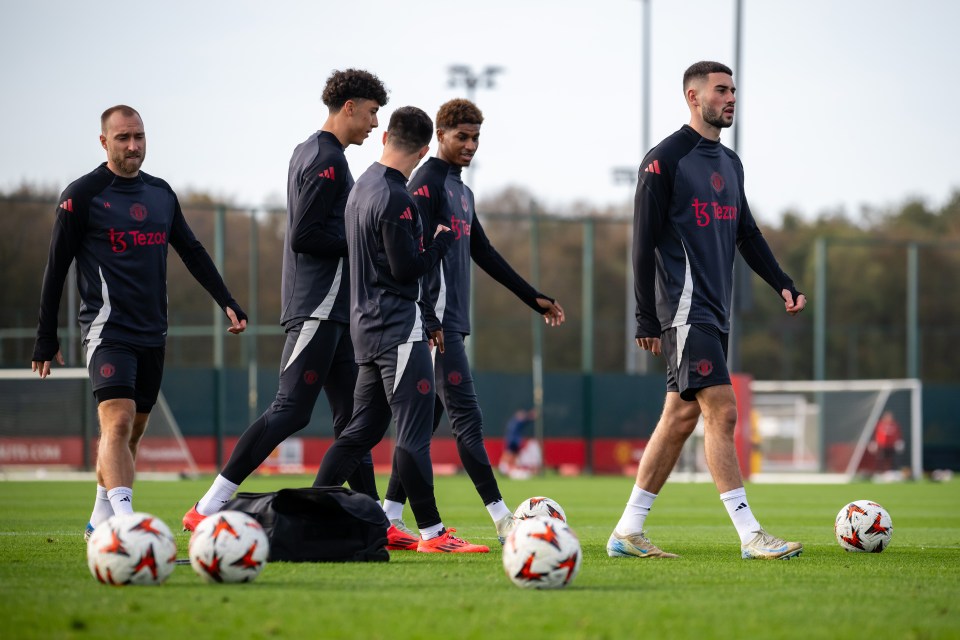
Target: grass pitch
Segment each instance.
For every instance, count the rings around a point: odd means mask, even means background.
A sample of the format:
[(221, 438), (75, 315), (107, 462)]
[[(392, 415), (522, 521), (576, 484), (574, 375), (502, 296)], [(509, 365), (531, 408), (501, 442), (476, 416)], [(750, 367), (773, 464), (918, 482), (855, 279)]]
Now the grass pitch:
[[(960, 638), (960, 483), (857, 484), (836, 486), (748, 485), (752, 509), (770, 532), (804, 542), (804, 555), (794, 560), (769, 562), (740, 560), (738, 539), (712, 485), (667, 483), (647, 523), (649, 536), (664, 549), (681, 554), (680, 560), (611, 559), (604, 546), (630, 492), (631, 480), (623, 477), (537, 478), (525, 481), (501, 480), (501, 489), (511, 507), (533, 495), (548, 495), (562, 504), (583, 545), (582, 571), (569, 588), (557, 591), (528, 591), (515, 588), (503, 573), (494, 527), (466, 476), (437, 478), (437, 496), (445, 524), (470, 541), (491, 545), (491, 554), (449, 555), (396, 552), (388, 564), (269, 564), (254, 584), (206, 585), (186, 566), (179, 566), (161, 587), (106, 587), (96, 582), (87, 571), (82, 533), (95, 493), (91, 482), (0, 482), (0, 635), (4, 638), (386, 638), (592, 638)], [(857, 498), (878, 501), (891, 513), (895, 529), (891, 546), (881, 554), (847, 554), (834, 542), (833, 518), (843, 505)], [(182, 513), (207, 489), (209, 478), (193, 481), (136, 483), (135, 507), (160, 517), (177, 531)], [(244, 482), (244, 491), (270, 491), (286, 486), (309, 486), (312, 477), (257, 477)], [(181, 557), (186, 556), (187, 533), (176, 534)]]

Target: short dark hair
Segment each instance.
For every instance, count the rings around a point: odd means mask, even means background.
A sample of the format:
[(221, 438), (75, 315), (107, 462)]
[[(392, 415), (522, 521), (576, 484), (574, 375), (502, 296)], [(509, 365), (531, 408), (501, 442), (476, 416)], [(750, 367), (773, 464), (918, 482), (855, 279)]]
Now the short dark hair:
[(686, 91), (689, 86), (693, 81), (707, 78), (712, 73), (722, 73), (733, 76), (733, 71), (727, 66), (721, 63), (713, 61), (700, 61), (690, 66), (685, 72), (683, 78), (683, 90)]
[(129, 117), (136, 116), (142, 118), (136, 110), (126, 105), (121, 104), (110, 107), (103, 112), (101, 116), (101, 132), (106, 135), (106, 125), (111, 116), (118, 111), (125, 117)]
[(411, 106), (405, 106), (395, 110), (389, 119), (387, 143), (407, 153), (413, 153), (428, 145), (432, 137), (433, 131), (433, 123), (427, 114), (421, 109)]
[(450, 100), (442, 105), (437, 113), (436, 124), (438, 129), (452, 129), (462, 124), (481, 125), (483, 122), (483, 116), (481, 111), (475, 104), (468, 100), (459, 98)]
[(348, 100), (364, 99), (376, 101), (380, 106), (386, 105), (388, 101), (387, 92), (381, 80), (375, 75), (364, 70), (350, 68), (345, 70), (335, 70), (326, 81), (322, 96), (323, 103), (333, 112), (339, 111)]

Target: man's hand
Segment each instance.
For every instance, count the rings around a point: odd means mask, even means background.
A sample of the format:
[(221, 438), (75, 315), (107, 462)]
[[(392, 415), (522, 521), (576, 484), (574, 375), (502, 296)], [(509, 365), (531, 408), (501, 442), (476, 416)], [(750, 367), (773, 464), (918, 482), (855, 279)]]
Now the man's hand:
[[(50, 375), (51, 371), (51, 361), (32, 361), (32, 371), (38, 372), (41, 379), (43, 379)], [(59, 365), (64, 366), (64, 359), (60, 350), (58, 350), (55, 356), (55, 359)]]
[(564, 323), (565, 318), (565, 314), (563, 309), (559, 303), (555, 301), (551, 302), (549, 299), (537, 297), (536, 301), (541, 308), (546, 309), (546, 312), (543, 314), (545, 323), (551, 326), (558, 326)]
[(436, 347), (439, 353), (444, 353), (445, 350), (443, 333), (442, 329), (435, 330), (437, 331), (430, 332), (429, 344), (431, 348)]
[(239, 334), (243, 332), (247, 325), (246, 319), (238, 320), (236, 313), (232, 308), (226, 307), (224, 310), (232, 325), (228, 329), (229, 332), (233, 334)]
[(792, 315), (796, 315), (801, 311), (802, 311), (806, 304), (806, 298), (804, 294), (800, 294), (795, 302), (790, 291), (786, 289), (782, 289), (781, 295), (785, 302), (785, 309), (788, 314)]
[(661, 355), (661, 342), (660, 338), (644, 337), (646, 338), (636, 338), (637, 345), (642, 349), (646, 351), (650, 351), (652, 355), (657, 356)]
[(443, 232), (448, 232), (452, 230), (448, 227), (442, 224), (438, 224), (433, 237), (436, 238), (439, 234)]

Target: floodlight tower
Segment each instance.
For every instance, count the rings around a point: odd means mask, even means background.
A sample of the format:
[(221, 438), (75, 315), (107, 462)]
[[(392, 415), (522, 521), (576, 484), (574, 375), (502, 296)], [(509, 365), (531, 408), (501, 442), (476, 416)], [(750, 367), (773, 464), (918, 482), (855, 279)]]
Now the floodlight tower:
[[(641, 125), (639, 145), (639, 161), (642, 161), (650, 147), (650, 110), (651, 92), (650, 85), (651, 33), (650, 0), (641, 0), (641, 23), (639, 31), (641, 35), (640, 61), (641, 95)], [(634, 276), (632, 258), (632, 234), (627, 241), (625, 307), (625, 368), (627, 373), (647, 373), (650, 366), (649, 355), (640, 351), (635, 342), (634, 335), (636, 326), (635, 309)], [(613, 178), (616, 184), (636, 185), (639, 172), (629, 167), (614, 167)]]
[[(737, 252), (735, 256), (735, 264), (734, 281), (732, 293), (732, 305), (728, 338), (728, 365), (730, 372), (741, 373), (741, 343), (743, 332), (740, 323), (744, 311), (748, 310), (752, 304), (751, 280), (752, 276), (742, 256)], [(736, 78), (742, 78), (742, 31), (743, 17), (742, 0), (736, 0), (735, 4), (734, 27), (734, 73)], [(735, 122), (732, 131), (732, 148), (735, 153), (740, 153), (740, 125)], [(738, 123), (741, 119), (741, 101), (738, 97), (736, 109)]]
[(503, 73), (505, 69), (499, 66), (491, 65), (486, 66), (481, 72), (475, 73), (471, 67), (467, 65), (458, 64), (449, 66), (448, 71), (450, 75), (449, 82), (449, 87), (455, 87), (462, 84), (467, 90), (468, 99), (473, 100), (474, 92), (478, 86), (491, 89), (495, 87), (495, 78), (497, 74)]
[[(495, 89), (495, 78), (498, 74), (503, 73), (505, 69), (499, 66), (491, 65), (487, 66), (477, 74), (469, 65), (457, 64), (448, 67), (449, 76), (447, 85), (452, 88), (463, 86), (466, 90), (466, 96), (468, 100), (475, 103), (475, 96), (477, 88)], [(474, 187), (476, 167), (470, 167), (464, 173), (464, 181), (473, 188)]]

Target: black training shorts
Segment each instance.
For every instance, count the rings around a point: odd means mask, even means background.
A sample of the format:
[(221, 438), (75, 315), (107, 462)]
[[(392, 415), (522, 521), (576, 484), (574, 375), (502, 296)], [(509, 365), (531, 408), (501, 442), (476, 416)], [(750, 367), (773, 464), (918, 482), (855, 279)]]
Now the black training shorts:
[(715, 326), (707, 324), (692, 324), (667, 329), (661, 336), (661, 349), (667, 364), (667, 391), (678, 391), (684, 401), (693, 401), (700, 389), (712, 386), (731, 384), (727, 363), (728, 334), (722, 332)]
[(137, 413), (149, 413), (156, 402), (161, 386), (165, 355), (165, 346), (151, 347), (138, 346), (105, 340), (94, 345), (84, 344), (87, 351), (87, 366), (94, 395), (99, 403), (112, 399), (124, 398), (135, 400)]

